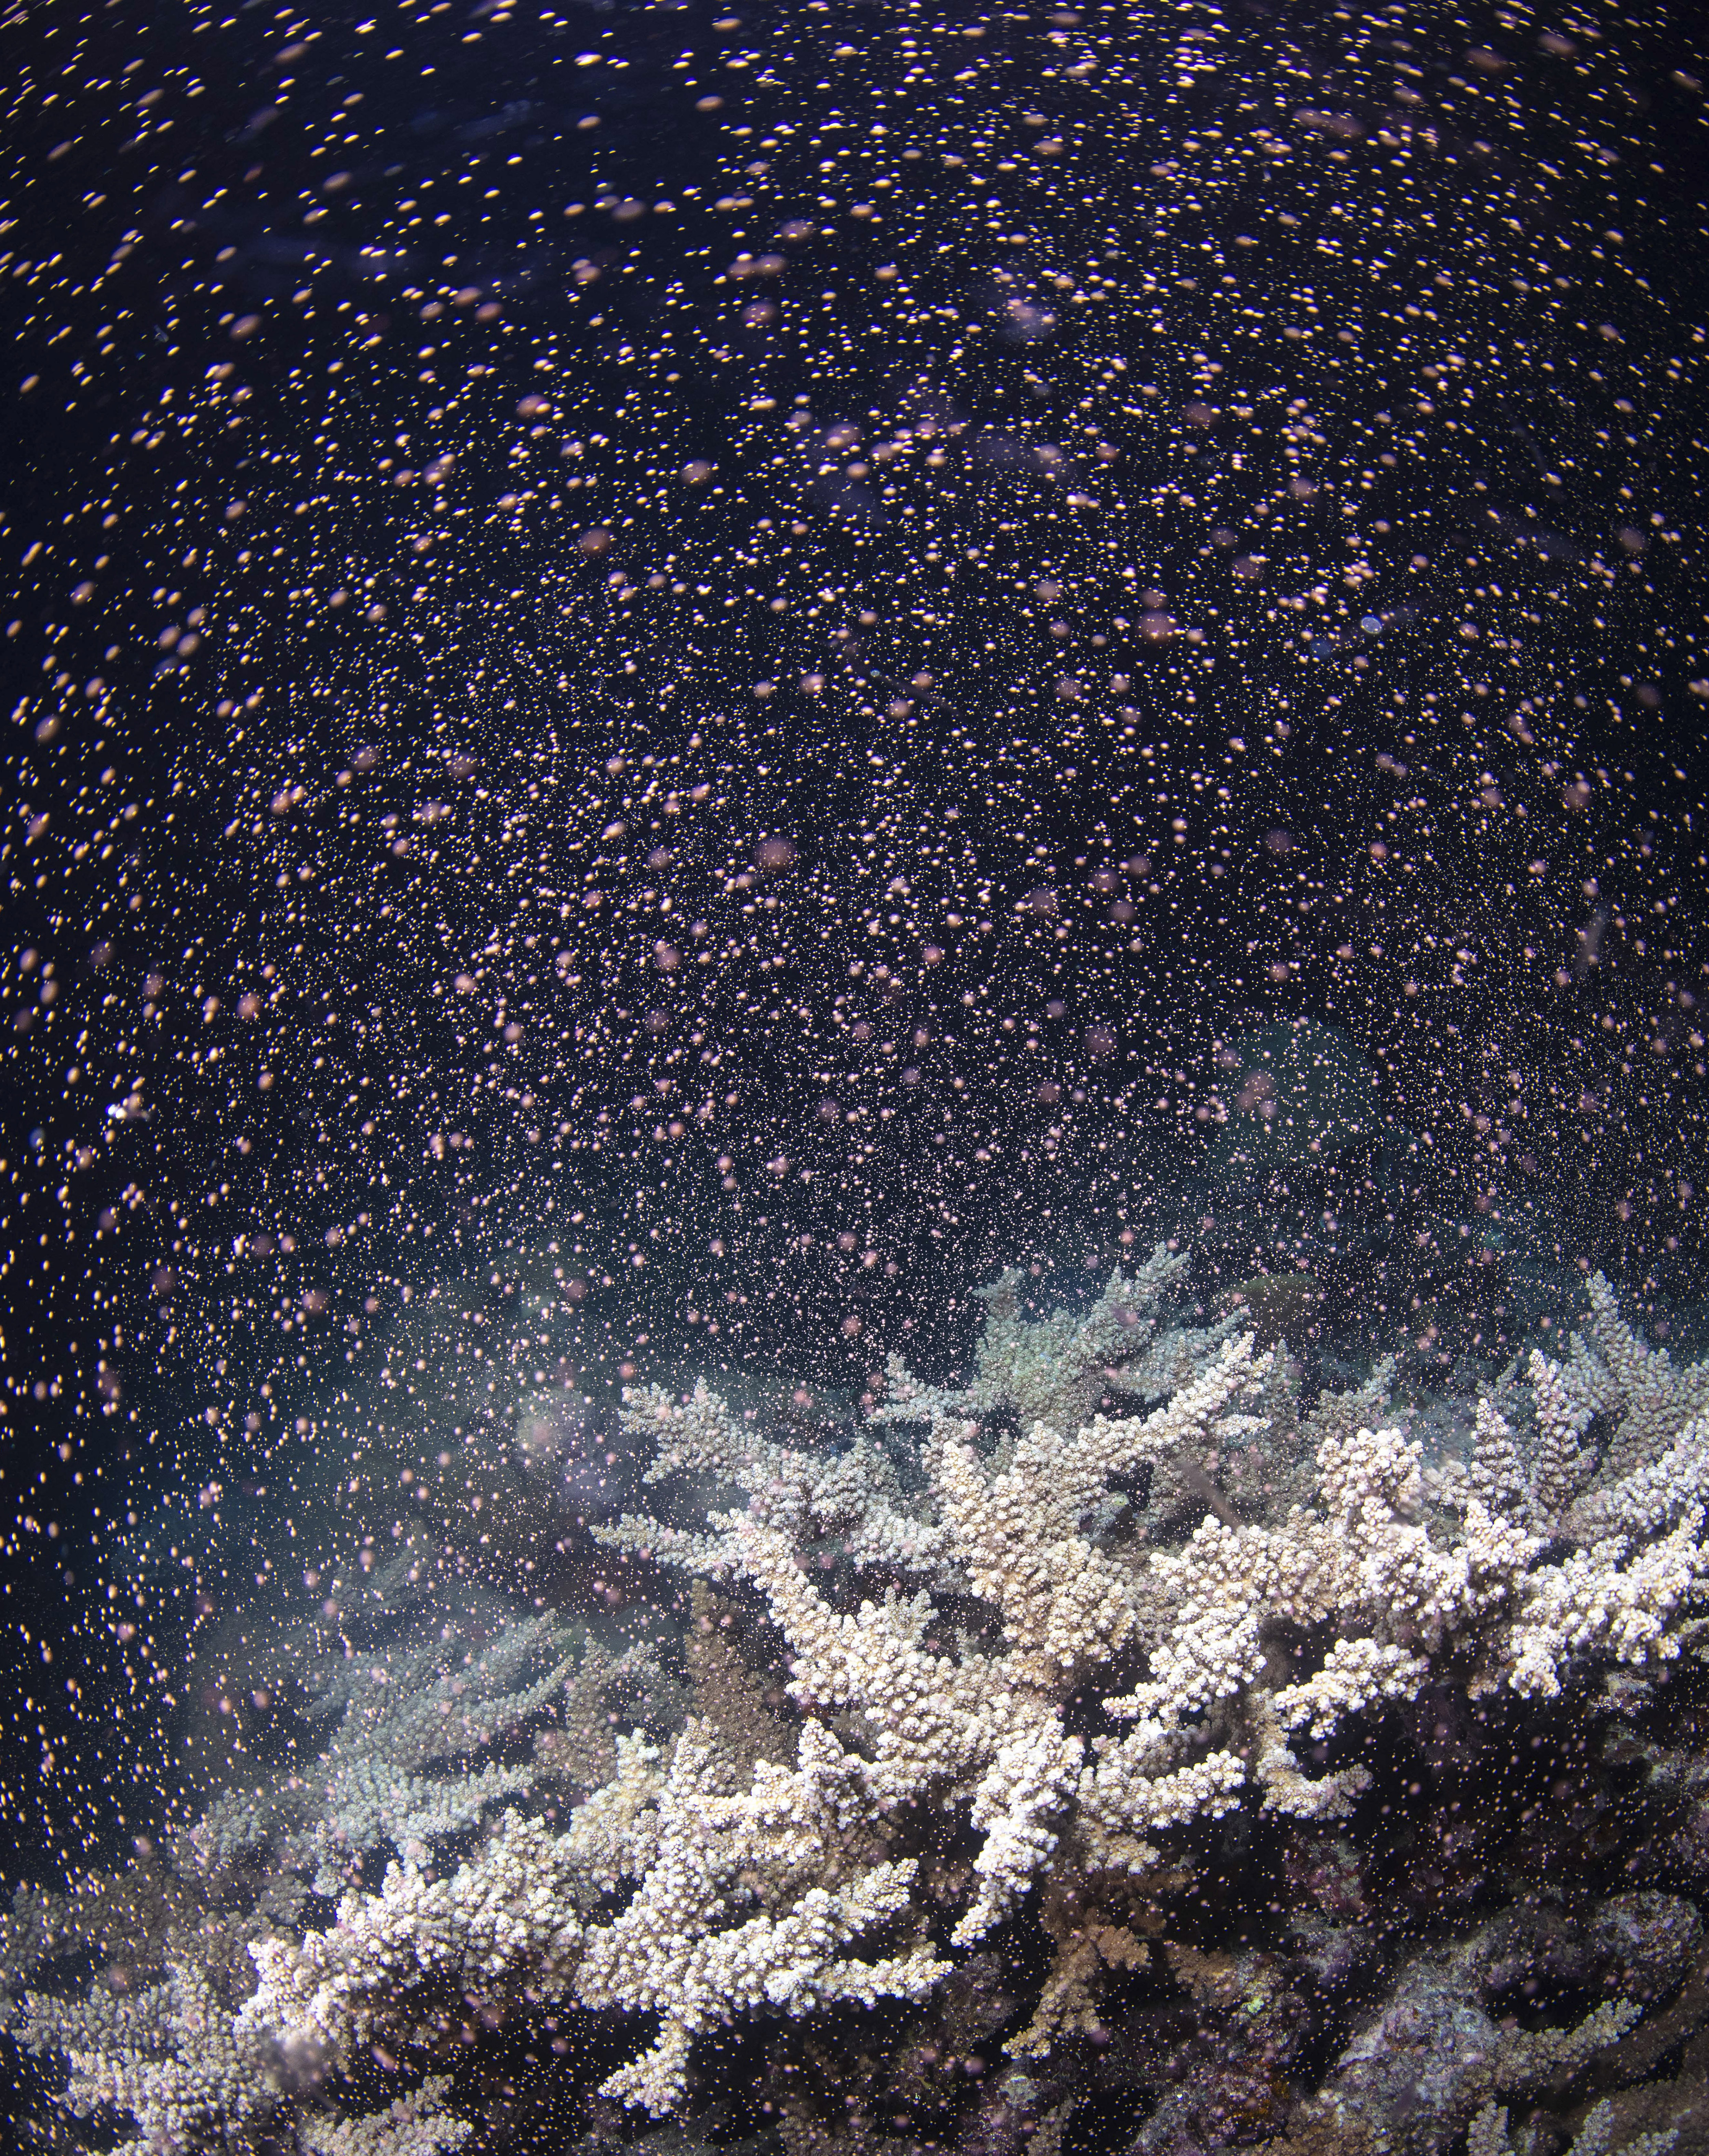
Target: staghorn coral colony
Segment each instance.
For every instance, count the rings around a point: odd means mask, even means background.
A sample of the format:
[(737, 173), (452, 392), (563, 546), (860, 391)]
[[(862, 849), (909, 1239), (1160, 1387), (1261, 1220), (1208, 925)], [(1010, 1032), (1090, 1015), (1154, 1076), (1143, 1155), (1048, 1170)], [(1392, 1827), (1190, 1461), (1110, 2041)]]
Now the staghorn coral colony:
[[(41, 2064), (59, 2112), (131, 2150), (437, 2151), (469, 2137), (447, 2062), (550, 2054), (545, 2132), (592, 2147), (675, 2134), (808, 2149), (1186, 2150), (1255, 2142), (1291, 2151), (1664, 2150), (1703, 2132), (1697, 2061), (1709, 2039), (1709, 1959), (1697, 1906), (1709, 1858), (1699, 1581), (1709, 1568), (1709, 1363), (1681, 1368), (1635, 1337), (1599, 1273), (1561, 1360), (1533, 1349), (1468, 1404), (1458, 1443), (1427, 1455), (1383, 1362), (1356, 1389), (1307, 1397), (1285, 1340), (1259, 1353), (1242, 1303), (1208, 1324), (1175, 1313), (1189, 1259), (1164, 1245), (1080, 1311), (1031, 1317), (1019, 1272), (987, 1288), (973, 1375), (963, 1388), (922, 1383), (893, 1355), (880, 1395), (811, 1428), (692, 1387), (630, 1386), (620, 1436), (652, 1505), (586, 1527), (650, 1604), (654, 1632), (619, 1653), (588, 1626), (485, 1600), (456, 1629), (417, 1589), (439, 1562), (423, 1536), (364, 1584), (372, 1645), (284, 1644), (324, 1730), (314, 1764), (223, 1791), (163, 1858), (16, 1899), (4, 1938), (15, 2039)], [(524, 1399), (519, 1442), (546, 1410)]]

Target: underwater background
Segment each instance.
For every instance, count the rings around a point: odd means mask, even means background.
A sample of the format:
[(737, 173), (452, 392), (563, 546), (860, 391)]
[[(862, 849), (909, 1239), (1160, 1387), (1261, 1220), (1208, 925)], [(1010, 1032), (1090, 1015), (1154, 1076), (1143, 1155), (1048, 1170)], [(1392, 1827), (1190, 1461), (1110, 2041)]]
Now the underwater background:
[(6, 2136), (18, 2148), (370, 2151), (758, 2143), (798, 2156), (1220, 2148), (1660, 2155), (1709, 2140), (1709, 1688), (1698, 1645), (1709, 1471), (1706, 1112), (1706, 39), (1694, 10), (1270, 5), (395, 4), (372, 13), (119, 3), (0, 17), (4, 825), (0, 829), (0, 1485)]

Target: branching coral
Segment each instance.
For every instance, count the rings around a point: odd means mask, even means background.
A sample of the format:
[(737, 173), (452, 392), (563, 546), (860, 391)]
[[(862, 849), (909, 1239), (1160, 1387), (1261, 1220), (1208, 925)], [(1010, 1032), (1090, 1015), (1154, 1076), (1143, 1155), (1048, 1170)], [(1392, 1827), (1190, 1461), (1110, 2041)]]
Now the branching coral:
[(171, 1964), (165, 1982), (130, 1999), (99, 1984), (84, 1999), (69, 2001), (33, 1993), (25, 2000), (22, 2035), (26, 2047), (39, 2054), (62, 2053), (70, 2071), (63, 2102), (74, 2115), (86, 2118), (110, 2111), (131, 2116), (140, 2131), (120, 2147), (116, 2156), (148, 2156), (215, 2141), (272, 2112), (279, 2095), (265, 2037), (233, 2020), (203, 1970), (187, 1960)]
[[(909, 1516), (915, 1565), (902, 1539), (865, 1527), (895, 1511), (896, 1481), (887, 1461), (858, 1501), (861, 1454), (781, 1476), (704, 1389), (680, 1412), (655, 1394), (642, 1407), (671, 1434), (665, 1460), (762, 1478), (746, 1512), (712, 1515), (705, 1536), (662, 1539), (654, 1522), (628, 1519), (605, 1538), (757, 1587), (793, 1652), (792, 1695), (826, 1741), (829, 1719), (854, 1713), (862, 1753), (845, 1767), (852, 1794), (880, 1817), (922, 1799), (963, 1803), (980, 1845), (954, 1942), (973, 1943), (1010, 1909), (1067, 1834), (1083, 1861), (1139, 1871), (1157, 1861), (1156, 1835), (1235, 1804), (1255, 1781), (1268, 1810), (1308, 1820), (1347, 1810), (1367, 1780), (1357, 1766), (1311, 1776), (1286, 1742), (1291, 1730), (1322, 1743), (1350, 1716), (1388, 1700), (1410, 1701), (1443, 1668), (1461, 1668), (1471, 1687), (1547, 1694), (1593, 1655), (1639, 1666), (1678, 1652), (1678, 1623), (1703, 1573), (1702, 1507), (1660, 1489), (1655, 1463), (1696, 1444), (1696, 1378), (1638, 1350), (1594, 1283), (1601, 1363), (1578, 1342), (1567, 1368), (1533, 1357), (1531, 1456), (1522, 1460), (1492, 1409), (1480, 1416), (1480, 1470), (1446, 1486), (1460, 1512), (1458, 1531), (1442, 1534), (1424, 1518), (1421, 1447), (1378, 1423), (1387, 1369), (1351, 1404), (1313, 1411), (1316, 1503), (1259, 1525), (1208, 1513), (1179, 1551), (1109, 1548), (1087, 1529), (1116, 1479), (1257, 1430), (1269, 1365), (1244, 1337), (1168, 1334), (1173, 1396), (1150, 1416), (1080, 1420), (1070, 1433), (1040, 1419), (995, 1448), (980, 1446), (978, 1415), (1029, 1400), (1066, 1406), (1108, 1382), (1114, 1312), (1147, 1307), (1174, 1269), (1161, 1250), (1137, 1283), (1111, 1282), (1087, 1319), (1029, 1327), (1018, 1316), (1012, 1276), (997, 1285), (975, 1383), (962, 1394), (926, 1389), (895, 1363), (883, 1422), (923, 1426), (917, 1464), (927, 1492)], [(932, 1648), (947, 1624), (928, 1590), (838, 1610), (811, 1584), (783, 1527), (809, 1518), (841, 1520), (865, 1553), (955, 1584), (993, 1613), (1000, 1644)], [(1060, 1716), (1072, 1687), (1137, 1649), (1149, 1667), (1132, 1691), (1104, 1694), (1105, 1714), (1134, 1727), (1097, 1738), (1090, 1759)], [(1614, 1476), (1585, 1437), (1598, 1409), (1621, 1413), (1621, 1461), (1640, 1427), (1650, 1453)], [(1559, 1542), (1592, 1502), (1629, 1530), (1560, 1553)], [(1278, 1682), (1282, 1640), (1316, 1644), (1306, 1671)], [(780, 1507), (779, 1488), (836, 1491), (835, 1507), (811, 1495)], [(1127, 1367), (1137, 1391), (1155, 1364), (1149, 1345)]]
[[(683, 2106), (698, 2040), (748, 2016), (789, 2028), (844, 2003), (925, 2011), (965, 1948), (999, 1938), (1040, 1883), (1057, 1963), (1011, 2022), (1013, 2051), (1036, 2061), (1100, 2032), (1098, 1991), (1116, 1979), (1170, 1987), (1229, 2037), (1218, 2133), (1253, 2133), (1274, 2112), (1265, 2061), (1291, 2055), (1308, 2011), (1274, 1958), (1219, 1956), (1128, 1916), (1193, 1876), (1186, 1850), (1234, 1815), (1283, 1841), (1299, 1878), (1324, 1871), (1328, 1910), (1360, 1900), (1352, 1859), (1319, 1864), (1323, 1827), (1360, 1806), (1373, 1771), (1347, 1748), (1356, 1718), (1428, 1713), (1445, 1743), (1455, 1714), (1554, 1700), (1598, 1663), (1638, 1682), (1679, 1656), (1708, 1561), (1709, 1383), (1639, 1347), (1594, 1279), (1592, 1337), (1480, 1404), (1470, 1459), (1433, 1468), (1386, 1414), (1386, 1364), (1362, 1389), (1300, 1409), (1291, 1366), (1229, 1327), (1165, 1330), (1157, 1305), (1180, 1265), (1161, 1249), (1134, 1281), (1114, 1276), (1085, 1317), (1029, 1322), (1009, 1276), (995, 1288), (972, 1386), (921, 1386), (893, 1361), (886, 1401), (846, 1449), (773, 1436), (709, 1389), (632, 1391), (625, 1427), (657, 1448), (648, 1480), (740, 1494), (691, 1529), (635, 1515), (594, 1532), (628, 1560), (696, 1576), (688, 1665), (700, 1710), (668, 1741), (602, 1731), (618, 1657), (576, 1652), (543, 1618), (514, 1626), (455, 1670), (430, 1652), (351, 1657), (322, 1697), (343, 1715), (317, 1779), (295, 1782), (295, 1814), (228, 1801), (188, 1838), (189, 1861), (210, 1879), (283, 1866), (331, 1875), (387, 1842), (398, 1854), (377, 1892), (349, 1884), (329, 1928), (250, 1920), (254, 1995), (219, 2003), (187, 1964), (138, 1999), (30, 1999), (28, 2039), (70, 2060), (69, 2105), (127, 2110), (144, 2130), (211, 2140), (275, 2101), (292, 2061), (338, 2066), (429, 2042), (465, 2005), (495, 2020), (546, 2001), (654, 2018), (652, 2037), (599, 2088), (657, 2117)], [(1395, 2107), (1391, 2061), (1406, 2030), (1460, 2049), (1428, 2107), (1434, 2148), (1470, 2120), (1499, 2156), (1494, 2100), (1569, 2077), (1627, 2031), (1640, 2009), (1625, 1991), (1577, 2017), (1517, 2030), (1495, 2019), (1491, 1947), (1419, 1953), (1356, 2026), (1316, 2094), (1293, 2102), (1291, 2133)], [(1318, 1922), (1296, 1954), (1337, 1984), (1368, 1958)], [(539, 1736), (531, 1767), (485, 1755), (555, 1702), (568, 1726)], [(53, 1951), (57, 1917), (46, 1902), (15, 1919), (20, 1958)], [(763, 1684), (722, 1633), (733, 1619), (751, 1656), (781, 1637), (787, 1682)], [(392, 2121), (401, 2145), (453, 2146), (455, 2128), (408, 2109)], [(537, 1779), (556, 1763), (581, 1796), (562, 1822), (545, 1815)], [(1190, 1529), (1160, 1548), (1148, 1536), (1194, 1488), (1206, 1496)], [(1237, 1505), (1219, 1477), (1273, 1443), (1276, 1471), (1248, 1475)], [(1187, 2132), (1183, 2096), (1156, 2110), (1147, 2148)], [(433, 1845), (480, 1828), (480, 1840), (441, 1870)], [(1139, 1399), (1132, 1414), (1104, 1411), (1111, 1390)]]
[(683, 2095), (688, 2054), (695, 2035), (759, 2005), (797, 2017), (840, 1999), (921, 1995), (950, 1969), (918, 1941), (899, 1954), (868, 1962), (842, 1951), (860, 1935), (909, 1916), (912, 1863), (875, 1861), (852, 1823), (860, 1809), (852, 1760), (829, 1732), (808, 1725), (794, 1770), (760, 1763), (747, 1791), (735, 1789), (733, 1766), (705, 1726), (691, 1722), (679, 1740), (655, 1809), (633, 1840), (637, 1891), (620, 1917), (589, 1933), (577, 1984), (582, 2003), (657, 2013), (660, 2035), (647, 2055), (608, 2078), (603, 2091), (659, 2114), (674, 2108)]
[(348, 2057), (355, 2046), (417, 2028), (423, 2004), (440, 2005), (451, 1979), (495, 1998), (526, 1985), (546, 1995), (563, 1989), (582, 1939), (582, 1866), (573, 1840), (552, 1835), (538, 1819), (507, 1814), (482, 1851), (447, 1876), (432, 1880), (413, 1863), (393, 1864), (378, 1893), (346, 1896), (335, 1928), (295, 1942), (278, 1938), (257, 1941), (250, 1949), (260, 1979), (236, 2024), (255, 2044), (270, 2039), (299, 2058)]
[(439, 2152), (460, 2148), (474, 2130), (471, 2123), (450, 2115), (442, 2107), (449, 2077), (437, 2075), (378, 2111), (336, 2119), (314, 2116), (302, 2121), (297, 2135), (306, 2156), (439, 2156)]
[(1160, 1305), (1188, 1270), (1188, 1259), (1162, 1243), (1131, 1277), (1115, 1269), (1096, 1301), (1081, 1315), (1064, 1310), (1037, 1321), (1020, 1312), (1024, 1275), (1013, 1269), (977, 1293), (988, 1313), (976, 1348), (974, 1378), (963, 1391), (920, 1386), (897, 1357), (891, 1357), (889, 1373), (891, 1405), (875, 1413), (873, 1420), (981, 1419), (1001, 1411), (1011, 1412), (1023, 1430), (1040, 1421), (1063, 1431), (1076, 1427), (1108, 1394), (1120, 1392), (1145, 1401), (1162, 1399), (1186, 1383), (1218, 1346), (1248, 1321), (1238, 1310), (1201, 1329), (1164, 1325)]

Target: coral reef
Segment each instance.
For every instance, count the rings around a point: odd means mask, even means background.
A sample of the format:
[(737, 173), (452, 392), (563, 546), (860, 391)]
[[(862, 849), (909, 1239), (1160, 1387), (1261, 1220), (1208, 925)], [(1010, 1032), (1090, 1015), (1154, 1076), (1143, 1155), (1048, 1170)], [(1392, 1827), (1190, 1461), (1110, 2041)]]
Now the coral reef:
[(419, 2087), (377, 2112), (331, 2120), (318, 2115), (304, 2121), (298, 2137), (307, 2156), (438, 2156), (438, 2151), (459, 2148), (473, 2130), (471, 2123), (446, 2113), (442, 2105), (450, 2077), (431, 2076)]
[[(594, 2138), (725, 2104), (724, 2137), (768, 2126), (788, 2151), (957, 2141), (973, 2149), (1197, 2151), (1234, 2141), (1443, 2156), (1465, 2134), (1481, 2156), (1553, 2149), (1548, 2120), (1594, 2091), (1651, 2090), (1627, 2146), (1660, 2156), (1697, 2100), (1682, 2072), (1671, 2110), (1655, 2076), (1709, 2021), (1698, 1894), (1709, 1876), (1697, 1605), (1709, 1558), (1709, 1375), (1642, 1346), (1599, 1275), (1563, 1359), (1535, 1350), (1471, 1403), (1460, 1449), (1429, 1460), (1389, 1405), (1393, 1364), (1306, 1404), (1283, 1338), (1260, 1351), (1240, 1305), (1207, 1327), (1168, 1321), (1188, 1262), (1163, 1246), (1080, 1312), (1029, 1317), (1020, 1275), (995, 1283), (967, 1385), (923, 1384), (893, 1357), (882, 1399), (849, 1436), (736, 1410), (710, 1387), (630, 1389), (622, 1436), (660, 1506), (586, 1525), (635, 1594), (687, 1614), (676, 1645), (614, 1650), (536, 1612), (475, 1646), (419, 1634), (303, 1671), (320, 1717), (339, 1717), (317, 1767), (222, 1797), (178, 1846), (172, 1870), (18, 1902), (4, 1939), (26, 2048), (65, 2062), (64, 2110), (135, 2121), (137, 2148), (258, 2145), (423, 2151), (459, 2145), (454, 2081), (350, 2112), (359, 2081), (545, 2026)], [(1627, 2128), (1599, 2093), (1573, 2145), (1598, 2156)], [(85, 1990), (39, 1982), (91, 1950), (100, 1966)], [(715, 2055), (747, 2062), (716, 2098)]]

